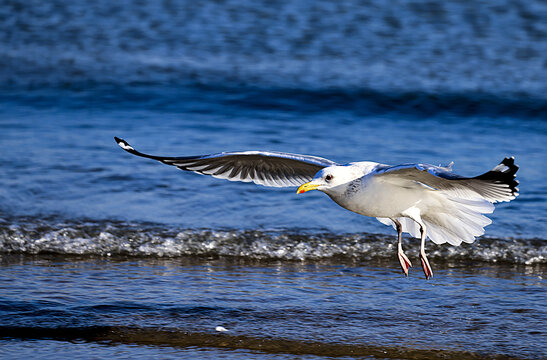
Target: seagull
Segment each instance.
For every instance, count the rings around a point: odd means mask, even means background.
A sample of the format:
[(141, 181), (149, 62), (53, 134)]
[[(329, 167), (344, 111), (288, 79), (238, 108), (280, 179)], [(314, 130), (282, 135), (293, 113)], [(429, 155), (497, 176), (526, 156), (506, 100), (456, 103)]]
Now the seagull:
[(422, 163), (397, 165), (393, 166), (369, 161), (363, 161), (340, 164), (321, 157), (270, 151), (253, 151), (227, 152), (205, 155), (174, 157), (154, 156), (137, 151), (125, 140), (115, 137), (117, 144), (124, 150), (134, 155), (155, 160), (180, 169), (231, 181), (249, 182), (270, 187), (285, 187), (298, 186), (297, 194), (315, 190), (322, 191), (343, 208), (365, 216), (374, 217), (383, 224), (393, 226), (398, 235), (397, 256), (401, 267), (406, 277), (412, 264), (402, 249), (402, 232), (421, 240), (420, 259), (426, 279), (431, 279), (433, 272), (425, 251), (426, 237), (437, 244), (447, 243), (454, 246), (474, 242), (475, 238), (484, 234), (484, 227), (492, 223), (485, 215), (494, 212), (494, 203), (511, 201), (518, 196), (516, 173), (519, 168), (514, 161), (514, 157), (506, 157), (490, 171), (476, 177), (463, 177), (452, 172), (452, 163), (447, 166), (436, 166)]

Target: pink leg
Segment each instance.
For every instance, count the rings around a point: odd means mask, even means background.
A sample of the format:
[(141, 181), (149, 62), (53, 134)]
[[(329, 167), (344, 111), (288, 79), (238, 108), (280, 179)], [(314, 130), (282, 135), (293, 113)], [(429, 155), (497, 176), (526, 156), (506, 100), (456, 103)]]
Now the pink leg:
[(400, 264), (402, 269), (406, 276), (408, 276), (408, 272), (410, 267), (412, 267), (412, 265), (410, 261), (406, 255), (404, 253), (402, 247), (402, 227), (399, 221), (397, 220), (392, 219), (396, 226), (398, 234), (398, 249), (397, 253)]
[(426, 237), (425, 230), (424, 226), (420, 224), (421, 240), (420, 258), (421, 260), (422, 266), (426, 279), (430, 279), (433, 275), (432, 269), (427, 258), (427, 256), (425, 252), (425, 239)]

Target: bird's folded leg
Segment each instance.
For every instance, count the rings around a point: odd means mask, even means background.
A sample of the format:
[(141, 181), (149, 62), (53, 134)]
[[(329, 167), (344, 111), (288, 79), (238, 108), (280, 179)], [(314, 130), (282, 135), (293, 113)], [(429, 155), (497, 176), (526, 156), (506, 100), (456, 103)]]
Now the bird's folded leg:
[(405, 255), (403, 250), (402, 247), (402, 227), (399, 221), (395, 219), (391, 219), (395, 223), (398, 234), (398, 244), (397, 253), (400, 264), (402, 269), (406, 276), (408, 276), (408, 271), (411, 266), (412, 268), (412, 265), (410, 261), (406, 255)]
[(432, 269), (426, 256), (425, 251), (421, 251), (420, 253), (420, 257), (422, 265), (422, 266), (426, 279), (430, 279), (433, 275)]
[(408, 271), (411, 266), (412, 268), (412, 265), (410, 261), (406, 255), (404, 253), (400, 244), (398, 246), (398, 258), (402, 269), (406, 276), (408, 276)]
[(420, 229), (421, 233), (421, 241), (420, 258), (422, 265), (422, 266), (426, 279), (430, 279), (433, 275), (432, 269), (429, 263), (427, 256), (425, 252), (425, 237), (426, 239), (425, 231), (425, 227), (423, 226), (422, 225)]

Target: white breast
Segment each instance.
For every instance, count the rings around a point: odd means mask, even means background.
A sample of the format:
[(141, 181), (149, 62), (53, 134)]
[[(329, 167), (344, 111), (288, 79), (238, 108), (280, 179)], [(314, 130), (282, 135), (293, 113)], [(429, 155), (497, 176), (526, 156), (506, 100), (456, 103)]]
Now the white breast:
[(331, 198), (341, 206), (349, 210), (366, 216), (377, 217), (398, 217), (407, 209), (420, 203), (428, 190), (417, 185), (411, 188), (401, 186), (385, 181), (379, 177), (372, 175), (367, 175), (354, 181), (346, 186), (346, 192), (332, 195)]

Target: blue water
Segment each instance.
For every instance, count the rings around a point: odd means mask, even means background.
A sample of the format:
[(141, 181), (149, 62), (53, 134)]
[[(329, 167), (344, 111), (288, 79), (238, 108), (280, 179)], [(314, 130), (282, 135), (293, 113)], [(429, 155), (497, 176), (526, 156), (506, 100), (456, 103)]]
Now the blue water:
[[(457, 2), (367, 2), (293, 1), (277, 3), (236, 0), (223, 2), (52, 2), (8, 1), (0, 3), (0, 299), (0, 351), (5, 358), (110, 356), (133, 358), (172, 357), (286, 359), (360, 356), (366, 358), (447, 358), (509, 356), (532, 358), (545, 357), (545, 278), (547, 270), (547, 165), (547, 6), (541, 1)], [(371, 219), (343, 210), (322, 193), (295, 195), (295, 189), (272, 189), (245, 183), (234, 183), (188, 173), (127, 154), (116, 145), (112, 137), (121, 136), (142, 152), (172, 156), (193, 155), (235, 150), (271, 150), (317, 155), (339, 162), (368, 160), (391, 164), (418, 162), (453, 165), (456, 173), (473, 177), (490, 169), (506, 156), (515, 156), (521, 195), (514, 201), (497, 205), (484, 237), (461, 247), (427, 245), (436, 277), (426, 282), (418, 266), (404, 279), (394, 256), (394, 230)], [(406, 237), (404, 247), (416, 266), (418, 241)], [(227, 327), (227, 333), (216, 333), (215, 326)]]

